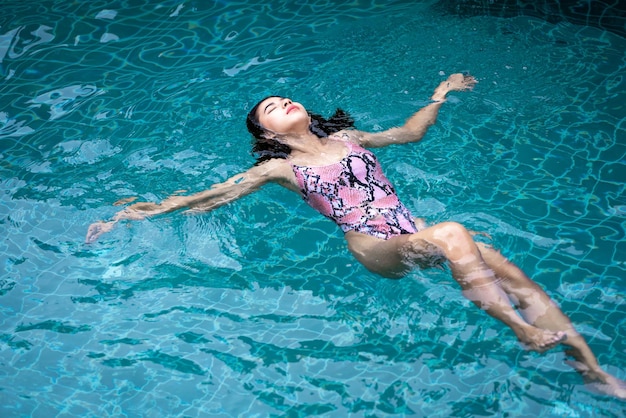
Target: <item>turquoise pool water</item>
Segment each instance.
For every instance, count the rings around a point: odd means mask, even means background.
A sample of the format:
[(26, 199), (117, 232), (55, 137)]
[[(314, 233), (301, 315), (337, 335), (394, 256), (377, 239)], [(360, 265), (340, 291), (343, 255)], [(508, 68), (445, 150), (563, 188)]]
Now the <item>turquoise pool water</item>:
[(304, 416), (353, 417), (394, 416), (501, 416), (616, 417), (626, 414), (626, 404), (589, 392), (558, 349), (542, 355), (521, 351), (511, 332), (464, 300), (449, 274), (440, 270), (417, 271), (399, 282), (374, 277), (351, 258), (337, 228), (290, 193), (273, 186), (212, 213), (191, 216), (173, 215), (121, 225), (92, 246), (83, 243), (88, 225), (120, 210), (114, 203), (129, 196), (155, 202), (178, 190), (200, 191), (252, 165), (244, 119), (249, 108), (267, 94), (289, 95), (317, 113), (328, 114), (338, 106), (353, 113), (361, 130), (381, 130), (401, 123), (427, 101), (436, 84), (452, 72), (469, 71), (481, 81), (472, 93), (453, 94), (422, 143), (376, 152), (409, 209), (433, 222), (455, 220), (492, 235), (491, 241), (546, 289), (567, 312), (608, 371), (626, 380), (626, 96), (626, 39), (600, 29), (519, 16), (514, 18), (445, 15), (430, 2), (336, 1), (311, 2), (38, 2), (37, 6), (4, 1), (0, 25), (0, 236), (0, 416), (105, 416), (156, 417)]

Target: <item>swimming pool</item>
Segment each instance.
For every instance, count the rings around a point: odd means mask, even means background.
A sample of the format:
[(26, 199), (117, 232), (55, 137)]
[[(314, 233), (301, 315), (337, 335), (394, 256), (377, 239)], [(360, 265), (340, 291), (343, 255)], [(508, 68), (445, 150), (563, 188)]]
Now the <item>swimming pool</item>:
[(288, 95), (325, 116), (339, 106), (351, 112), (362, 130), (381, 130), (401, 123), (427, 100), (434, 87), (449, 73), (468, 70), (481, 81), (472, 93), (453, 94), (423, 143), (376, 152), (409, 209), (433, 222), (451, 219), (490, 234), (492, 242), (543, 286), (572, 319), (608, 371), (626, 379), (626, 205), (625, 38), (598, 28), (519, 17), (443, 15), (428, 2), (319, 2), (269, 2), (40, 2), (35, 13), (25, 3), (7, 2), (0, 18), (0, 114), (2, 273), (0, 281), (0, 410), (3, 416), (512, 416), (620, 416), (626, 412), (626, 404), (588, 392), (559, 349), (543, 355), (521, 351), (512, 333), (466, 301), (446, 271), (417, 271), (401, 281), (383, 280), (369, 273), (349, 256), (339, 230), (290, 193), (273, 186), (212, 213), (191, 216), (173, 215), (122, 225), (91, 246), (83, 243), (88, 224), (120, 210), (113, 202), (132, 197), (155, 202), (178, 190), (199, 191), (253, 164), (243, 118), (251, 106), (267, 94)]

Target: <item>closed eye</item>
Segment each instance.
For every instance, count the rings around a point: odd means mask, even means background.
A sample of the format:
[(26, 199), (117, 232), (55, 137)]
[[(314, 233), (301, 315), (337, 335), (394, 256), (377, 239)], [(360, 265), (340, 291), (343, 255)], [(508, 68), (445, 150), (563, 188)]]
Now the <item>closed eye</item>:
[[(273, 101), (266, 106), (264, 113), (265, 112), (267, 114), (271, 113), (272, 111), (276, 109), (276, 105)], [(267, 110), (272, 106), (273, 106), (269, 111)]]

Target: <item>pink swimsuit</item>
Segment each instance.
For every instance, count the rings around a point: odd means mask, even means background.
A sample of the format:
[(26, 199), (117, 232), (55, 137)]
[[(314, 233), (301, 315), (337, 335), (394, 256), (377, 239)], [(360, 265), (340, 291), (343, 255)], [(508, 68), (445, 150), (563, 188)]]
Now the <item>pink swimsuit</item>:
[(304, 199), (312, 207), (339, 225), (344, 232), (355, 231), (386, 240), (394, 236), (413, 233), (418, 231), (409, 211), (399, 200), (393, 187), (382, 171), (381, 167), (373, 153), (351, 142), (345, 142), (350, 149), (347, 156), (337, 163), (326, 166), (316, 167), (291, 165), (295, 174)]

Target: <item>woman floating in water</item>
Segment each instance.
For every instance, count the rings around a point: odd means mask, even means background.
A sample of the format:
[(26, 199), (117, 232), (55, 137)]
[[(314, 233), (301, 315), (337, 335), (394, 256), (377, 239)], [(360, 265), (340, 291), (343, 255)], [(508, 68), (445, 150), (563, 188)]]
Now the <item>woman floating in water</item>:
[(367, 269), (384, 277), (397, 278), (404, 276), (415, 267), (424, 268), (447, 264), (465, 296), (481, 309), (510, 327), (522, 344), (529, 349), (542, 352), (563, 343), (571, 348), (566, 352), (576, 360), (572, 364), (588, 382), (604, 393), (626, 399), (626, 383), (603, 371), (584, 339), (574, 328), (570, 320), (538, 285), (497, 251), (482, 243), (474, 241), (470, 232), (459, 223), (445, 222), (427, 227), (423, 221), (413, 218), (406, 207), (400, 202), (393, 187), (383, 173), (373, 153), (365, 149), (420, 141), (434, 122), (448, 92), (470, 90), (477, 81), (470, 76), (455, 73), (435, 89), (431, 103), (413, 115), (403, 126), (376, 133), (368, 133), (353, 129), (353, 120), (339, 109), (329, 120), (307, 112), (302, 105), (287, 98), (272, 96), (264, 99), (251, 110), (247, 119), (248, 129), (255, 138), (254, 151), (258, 161), (252, 168), (204, 191), (188, 196), (173, 196), (160, 203), (136, 203), (119, 212), (110, 222), (99, 222), (90, 226), (86, 242), (94, 242), (99, 235), (110, 230), (117, 221), (127, 219), (138, 220), (146, 217), (183, 209), (201, 212), (212, 210), (258, 190), (264, 184), (274, 182), (301, 195), (309, 205), (336, 223), (344, 232), (349, 250)]

